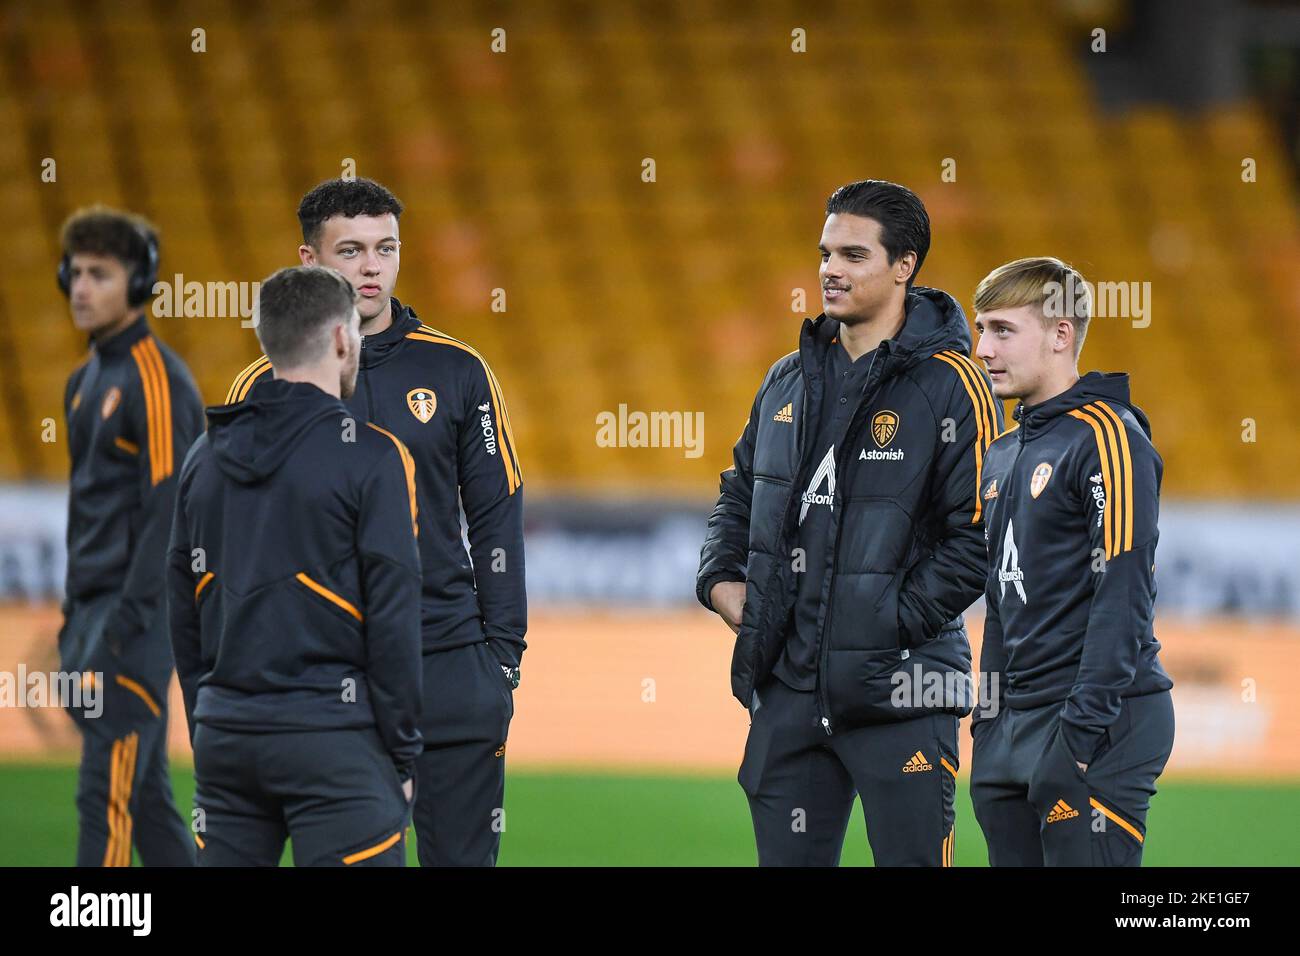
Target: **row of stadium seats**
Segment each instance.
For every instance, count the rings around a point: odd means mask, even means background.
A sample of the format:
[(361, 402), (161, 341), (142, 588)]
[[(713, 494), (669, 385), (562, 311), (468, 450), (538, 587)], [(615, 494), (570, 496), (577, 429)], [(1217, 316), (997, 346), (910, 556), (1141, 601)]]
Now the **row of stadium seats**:
[[(0, 17), (5, 80), (1, 90), (0, 188), (13, 233), (0, 283), (3, 409), (0, 413), (0, 480), (57, 479), (66, 473), (66, 449), (40, 440), (42, 420), (60, 418), (64, 379), (85, 352), (52, 281), (59, 221), (76, 207), (95, 201), (132, 208), (153, 218), (163, 233), (162, 280), (252, 281), (296, 260), (296, 204), (304, 190), (355, 162), (357, 173), (384, 181), (406, 202), (400, 294), (428, 323), (477, 346), (502, 380), (531, 486), (709, 494), (767, 364), (793, 347), (801, 315), (818, 313), (816, 246), (826, 194), (850, 179), (884, 177), (911, 185), (930, 207), (935, 239), (921, 281), (948, 290), (968, 307), (977, 281), (997, 263), (1026, 254), (1059, 254), (1099, 281), (1151, 283), (1151, 324), (1098, 317), (1089, 335), (1085, 367), (1130, 369), (1167, 465), (1166, 490), (1185, 495), (1296, 496), (1300, 446), (1290, 369), (1300, 356), (1300, 300), (1294, 266), (1300, 236), (1290, 172), (1267, 124), (1247, 104), (1192, 117), (1154, 108), (1108, 117), (1094, 104), (1082, 65), (1088, 34), (1034, 0), (912, 5), (909, 20), (883, 0), (802, 7), (784, 0), (747, 4), (744, 18), (720, 2), (610, 5), (575, 3), (497, 12), (376, 0), (360, 22), (335, 5), (52, 1)], [(206, 399), (215, 404), (258, 346), (237, 318), (155, 318), (154, 329), (189, 361)], [(610, 450), (595, 445), (595, 414), (619, 408), (704, 411), (707, 441), (701, 459), (673, 450)], [(506, 53), (490, 52), (493, 28), (506, 28)], [(793, 29), (806, 29), (807, 53), (790, 51)], [(1243, 419), (1257, 421), (1258, 442), (1241, 441)], [(506, 290), (506, 312), (491, 311), (493, 289)], [(44, 159), (57, 160), (57, 181), (41, 180)], [(1258, 181), (1242, 182), (1242, 160), (1253, 159)], [(807, 292), (804, 311), (791, 312), (794, 289)], [(205, 53), (191, 49), (196, 28), (204, 29)], [(643, 181), (644, 159), (655, 160), (654, 182)]]

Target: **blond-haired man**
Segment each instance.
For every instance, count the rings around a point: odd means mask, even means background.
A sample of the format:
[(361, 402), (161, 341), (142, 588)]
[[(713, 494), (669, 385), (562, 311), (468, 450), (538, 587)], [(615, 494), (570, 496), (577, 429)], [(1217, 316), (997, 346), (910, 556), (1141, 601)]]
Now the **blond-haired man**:
[(1128, 374), (1091, 372), (1080, 377), (1076, 368), (1091, 312), (1090, 289), (1076, 270), (1057, 259), (1041, 256), (1007, 263), (986, 276), (975, 293), (977, 358), (985, 363), (998, 399), (1016, 398), (1019, 427), (1000, 436), (987, 452), (980, 480), (989, 560), (980, 680), (998, 691), (980, 695), (993, 703), (973, 717), (972, 797), (993, 865), (1140, 865), (1149, 800), (1172, 749), (1174, 726), (1170, 679), (1162, 668), (1153, 631), (1154, 567), (1162, 460), (1151, 444), (1149, 420), (1129, 399)]

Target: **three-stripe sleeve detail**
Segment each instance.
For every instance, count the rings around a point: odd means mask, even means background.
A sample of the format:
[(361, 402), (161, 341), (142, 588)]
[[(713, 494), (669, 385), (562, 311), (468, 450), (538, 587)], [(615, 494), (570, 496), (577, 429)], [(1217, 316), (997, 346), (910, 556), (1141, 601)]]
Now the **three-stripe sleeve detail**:
[(495, 428), (506, 476), (508, 492), (512, 496), (522, 483), (522, 473), (519, 463), (512, 429), (500, 386), (494, 374), (482, 356), (472, 347), (422, 324), (419, 329), (407, 334), (408, 339), (445, 345), (460, 349), (474, 356), (482, 366), (489, 388)]
[(174, 457), (170, 386), (162, 356), (154, 339), (149, 335), (132, 347), (131, 352), (139, 371), (144, 395), (148, 436), (147, 445), (150, 459), (151, 483), (156, 485), (170, 476), (174, 469)]
[(1132, 457), (1126, 428), (1116, 412), (1104, 402), (1093, 402), (1079, 409), (1069, 410), (1069, 415), (1088, 424), (1093, 431), (1101, 467), (1101, 477), (1105, 493), (1106, 503), (1103, 519), (1105, 556), (1108, 560), (1133, 548), (1133, 474)]
[(974, 509), (971, 523), (978, 523), (982, 513), (982, 501), (980, 490), (983, 457), (997, 435), (996, 416), (993, 396), (981, 372), (972, 360), (958, 352), (949, 350), (935, 354), (934, 358), (941, 360), (955, 369), (972, 404), (976, 428), (976, 439), (974, 446), (976, 481), (974, 495)]

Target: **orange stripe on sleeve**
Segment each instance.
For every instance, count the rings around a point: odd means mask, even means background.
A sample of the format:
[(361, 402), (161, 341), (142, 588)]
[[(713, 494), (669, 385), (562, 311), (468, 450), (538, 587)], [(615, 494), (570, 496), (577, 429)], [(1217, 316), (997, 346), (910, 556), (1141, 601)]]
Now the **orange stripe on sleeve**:
[(521, 464), (518, 456), (517, 447), (513, 435), (513, 431), (504, 397), (504, 393), (495, 375), (485, 361), (484, 367), (495, 394), (501, 418), (503, 436), (508, 442), (516, 479), (516, 486), (521, 485), (523, 480)]
[(972, 383), (985, 411), (986, 431), (989, 446), (998, 437), (997, 422), (994, 403), (995, 399), (991, 392), (991, 386), (986, 382), (983, 372), (977, 363), (964, 354), (953, 351), (949, 353), (957, 358), (970, 371)]
[(265, 356), (261, 356), (243, 369), (236, 377), (226, 396), (226, 404), (232, 404), (239, 400), (240, 391), (247, 382), (250, 376), (255, 378), (265, 366), (269, 366), (269, 359)]
[(145, 400), (146, 420), (148, 436), (147, 444), (150, 462), (151, 484), (158, 484), (158, 473), (159, 455), (161, 451), (158, 433), (158, 399), (152, 370), (144, 354), (143, 341), (133, 346), (131, 350), (138, 368)]
[(174, 445), (170, 388), (164, 360), (155, 339), (151, 337), (145, 340), (147, 344), (146, 354), (151, 356), (151, 360), (154, 366), (159, 399), (161, 445), (163, 450), (159, 473), (159, 481), (168, 477), (174, 472)]
[(984, 409), (968, 376), (968, 371), (955, 359), (946, 353), (937, 353), (934, 357), (951, 366), (956, 372), (971, 401), (977, 429), (977, 434), (974, 446), (976, 476), (972, 524), (977, 523), (982, 513), (982, 500), (980, 494), (980, 489), (983, 455), (991, 439), (986, 423)]
[(243, 401), (247, 396), (260, 377), (273, 369), (269, 361), (250, 376), (241, 388), (237, 397), (237, 401)]
[(1116, 547), (1117, 554), (1133, 549), (1133, 471), (1131, 450), (1125, 425), (1114, 410), (1103, 402), (1092, 403), (1112, 420), (1119, 439), (1119, 447), (1123, 473), (1123, 487), (1122, 500), (1124, 508), (1122, 519), (1123, 532), (1122, 541), (1117, 540)]
[(1114, 491), (1115, 481), (1112, 475), (1109, 452), (1101, 423), (1090, 414), (1081, 409), (1068, 410), (1069, 415), (1088, 424), (1093, 430), (1101, 466), (1101, 473), (1106, 496), (1106, 508), (1103, 519), (1105, 552), (1108, 560), (1113, 556), (1112, 514), (1114, 506)]
[(492, 408), (495, 415), (495, 427), (502, 460), (506, 473), (508, 492), (512, 496), (523, 481), (512, 450), (515, 444), (498, 383), (486, 362), (476, 350), (464, 343), (421, 326), (421, 330), (408, 333), (406, 338), (454, 347), (473, 355), (482, 365), (489, 387)]
[(1109, 503), (1109, 509), (1112, 515), (1113, 543), (1109, 557), (1117, 556), (1122, 549), (1123, 535), (1123, 520), (1126, 507), (1124, 497), (1124, 462), (1119, 449), (1117, 437), (1114, 432), (1114, 427), (1110, 420), (1098, 409), (1095, 403), (1085, 407), (1085, 411), (1097, 418), (1106, 436), (1114, 483), (1114, 500)]

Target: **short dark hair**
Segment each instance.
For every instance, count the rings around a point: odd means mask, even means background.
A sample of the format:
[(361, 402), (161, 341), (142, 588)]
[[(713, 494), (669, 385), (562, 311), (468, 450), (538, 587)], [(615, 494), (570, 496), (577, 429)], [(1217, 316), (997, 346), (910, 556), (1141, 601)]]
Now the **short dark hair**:
[(339, 178), (321, 182), (304, 196), (297, 210), (304, 242), (316, 249), (325, 220), (334, 217), (379, 216), (391, 213), (399, 220), (404, 207), (391, 191), (376, 181), (365, 178), (345, 179)]
[(881, 225), (881, 240), (891, 265), (909, 250), (916, 254), (916, 263), (908, 282), (910, 288), (921, 268), (930, 247), (930, 221), (924, 205), (912, 191), (898, 184), (880, 180), (865, 180), (847, 184), (836, 189), (827, 200), (826, 215), (849, 214), (873, 219)]
[(149, 244), (158, 242), (156, 227), (143, 217), (100, 205), (94, 205), (76, 210), (63, 222), (60, 239), (63, 255), (70, 257), (76, 254), (107, 255), (117, 259), (129, 273), (147, 263)]
[(292, 368), (313, 362), (322, 355), (326, 344), (323, 331), (338, 321), (346, 322), (354, 309), (357, 295), (350, 282), (335, 270), (320, 266), (298, 266), (280, 269), (261, 284), (257, 302), (256, 333), (266, 355), (274, 366)]

